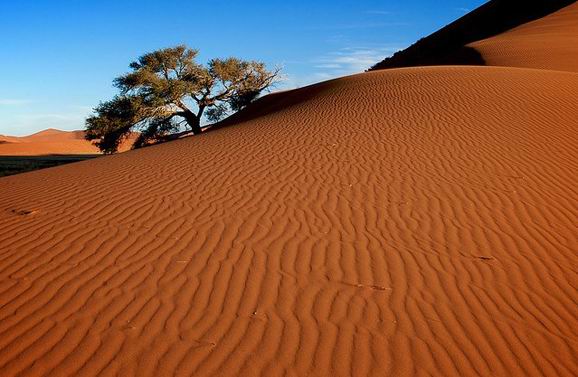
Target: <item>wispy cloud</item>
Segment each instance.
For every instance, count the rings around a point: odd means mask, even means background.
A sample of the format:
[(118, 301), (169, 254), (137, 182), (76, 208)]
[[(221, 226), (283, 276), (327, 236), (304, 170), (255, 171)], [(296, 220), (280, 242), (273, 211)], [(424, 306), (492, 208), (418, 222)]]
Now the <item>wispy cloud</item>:
[(19, 106), (24, 105), (29, 103), (31, 102), (27, 100), (15, 99), (0, 98), (0, 106)]
[(385, 47), (359, 48), (345, 48), (327, 55), (318, 59), (315, 68), (326, 70), (326, 73), (336, 76), (349, 74), (364, 71), (374, 64), (382, 60), (393, 53), (399, 50), (399, 47)]
[(365, 22), (341, 24), (329, 25), (323, 25), (315, 26), (307, 28), (307, 30), (321, 31), (328, 30), (343, 30), (366, 29), (377, 29), (390, 27), (409, 26), (411, 23), (394, 21), (395, 22)]
[(389, 56), (400, 49), (400, 47), (391, 45), (393, 46), (383, 46), (344, 48), (331, 52), (312, 60), (309, 63), (314, 70), (304, 75), (286, 74), (283, 81), (279, 84), (279, 89), (290, 89), (303, 86), (322, 81), (365, 71), (373, 65), (378, 62)]
[(339, 63), (321, 63), (323, 64), (318, 64), (314, 66), (315, 68), (326, 69), (337, 69), (342, 68), (342, 65)]
[(388, 15), (392, 14), (392, 12), (383, 10), (369, 10), (365, 12), (366, 14), (375, 15)]
[(472, 9), (463, 7), (458, 7), (460, 8), (456, 8), (456, 11), (463, 13), (468, 13), (472, 11)]

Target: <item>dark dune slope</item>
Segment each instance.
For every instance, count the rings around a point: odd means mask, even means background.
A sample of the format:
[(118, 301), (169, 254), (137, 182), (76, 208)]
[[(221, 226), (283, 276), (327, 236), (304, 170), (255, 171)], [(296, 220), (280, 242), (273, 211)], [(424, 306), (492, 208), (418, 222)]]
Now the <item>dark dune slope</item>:
[(427, 37), (420, 40), (411, 46), (376, 64), (370, 70), (416, 66), (437, 65), (484, 65), (484, 58), (478, 51), (466, 44), (492, 37), (519, 26), (546, 16), (576, 2), (575, 0), (492, 0), (482, 6)]

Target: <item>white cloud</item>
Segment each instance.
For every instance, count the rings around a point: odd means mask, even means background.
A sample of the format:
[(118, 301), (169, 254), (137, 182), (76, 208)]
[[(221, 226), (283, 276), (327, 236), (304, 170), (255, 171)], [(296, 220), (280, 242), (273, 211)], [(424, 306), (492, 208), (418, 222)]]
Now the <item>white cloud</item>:
[(344, 48), (324, 55), (312, 60), (309, 64), (314, 70), (306, 74), (285, 74), (278, 87), (281, 90), (292, 89), (335, 78), (365, 71), (376, 63), (391, 55), (400, 49), (400, 47), (394, 46), (379, 46), (373, 47)]
[(324, 69), (330, 75), (337, 76), (350, 74), (364, 71), (376, 63), (391, 55), (400, 49), (397, 47), (372, 47), (370, 48), (345, 48), (327, 55), (318, 59), (318, 64), (314, 67)]
[(365, 12), (366, 14), (377, 15), (389, 15), (393, 13), (389, 11), (379, 10), (369, 10)]
[(17, 106), (24, 105), (30, 103), (30, 101), (18, 99), (12, 99), (0, 98), (0, 106)]
[(358, 23), (339, 24), (331, 25), (322, 25), (311, 27), (306, 28), (306, 30), (324, 31), (337, 30), (344, 30), (367, 29), (375, 29), (392, 27), (397, 26), (407, 26), (411, 23), (403, 22), (360, 22)]
[(337, 63), (325, 63), (323, 64), (319, 64), (314, 66), (315, 68), (326, 69), (336, 69), (341, 68), (341, 64)]

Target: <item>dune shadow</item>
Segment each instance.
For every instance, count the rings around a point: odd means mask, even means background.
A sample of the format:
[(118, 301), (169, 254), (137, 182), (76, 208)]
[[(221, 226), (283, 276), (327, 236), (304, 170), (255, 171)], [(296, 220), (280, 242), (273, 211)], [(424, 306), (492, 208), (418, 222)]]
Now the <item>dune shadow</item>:
[(468, 44), (498, 35), (521, 25), (546, 16), (563, 8), (575, 2), (575, 0), (491, 0), (475, 10), (428, 36), (421, 39), (406, 49), (398, 52), (373, 66), (369, 70), (374, 70), (415, 66), (448, 65), (487, 65), (480, 53), (468, 46)]
[(22, 156), (0, 156), (0, 177), (22, 173), (61, 165), (71, 163), (87, 160), (102, 156), (103, 155), (97, 154), (61, 155), (52, 154), (54, 155)]
[(482, 66), (486, 65), (486, 62), (481, 54), (474, 48), (467, 46), (460, 46), (456, 48), (447, 49), (430, 49), (426, 48), (422, 50), (408, 53), (402, 53), (391, 58), (381, 67), (386, 68), (398, 68), (405, 67), (428, 66), (451, 65), (461, 65)]
[(327, 83), (335, 80), (331, 80), (300, 88), (268, 94), (258, 99), (245, 108), (238, 112), (233, 114), (222, 121), (204, 128), (204, 132), (216, 131), (229, 126), (254, 120), (267, 115), (296, 106), (316, 96), (325, 89)]

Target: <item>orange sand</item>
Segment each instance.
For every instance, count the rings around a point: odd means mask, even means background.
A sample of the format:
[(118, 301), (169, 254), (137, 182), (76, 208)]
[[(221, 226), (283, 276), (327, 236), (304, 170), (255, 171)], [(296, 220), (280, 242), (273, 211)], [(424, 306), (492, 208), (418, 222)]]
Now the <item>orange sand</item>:
[(197, 136), (110, 157), (0, 179), (0, 366), (3, 375), (160, 375), (335, 376), (478, 375), (571, 376), (577, 374), (577, 231), (578, 75), (573, 73), (488, 67), (443, 67), (375, 71), (265, 97), (237, 118), (237, 124)]
[(473, 43), (469, 45), (480, 52), (487, 65), (498, 66), (537, 68), (578, 72), (578, 2), (541, 19), (526, 24), (507, 32), (491, 38)]
[[(355, 75), (265, 97), (208, 133), (126, 153), (0, 179), (0, 376), (232, 376), (407, 376), (414, 375), (485, 376), (578, 376), (578, 80), (575, 45), (568, 44), (576, 35), (576, 6), (474, 45), (491, 64), (547, 68), (551, 70), (498, 67), (439, 67), (386, 70)], [(43, 134), (45, 144), (59, 135)]]

